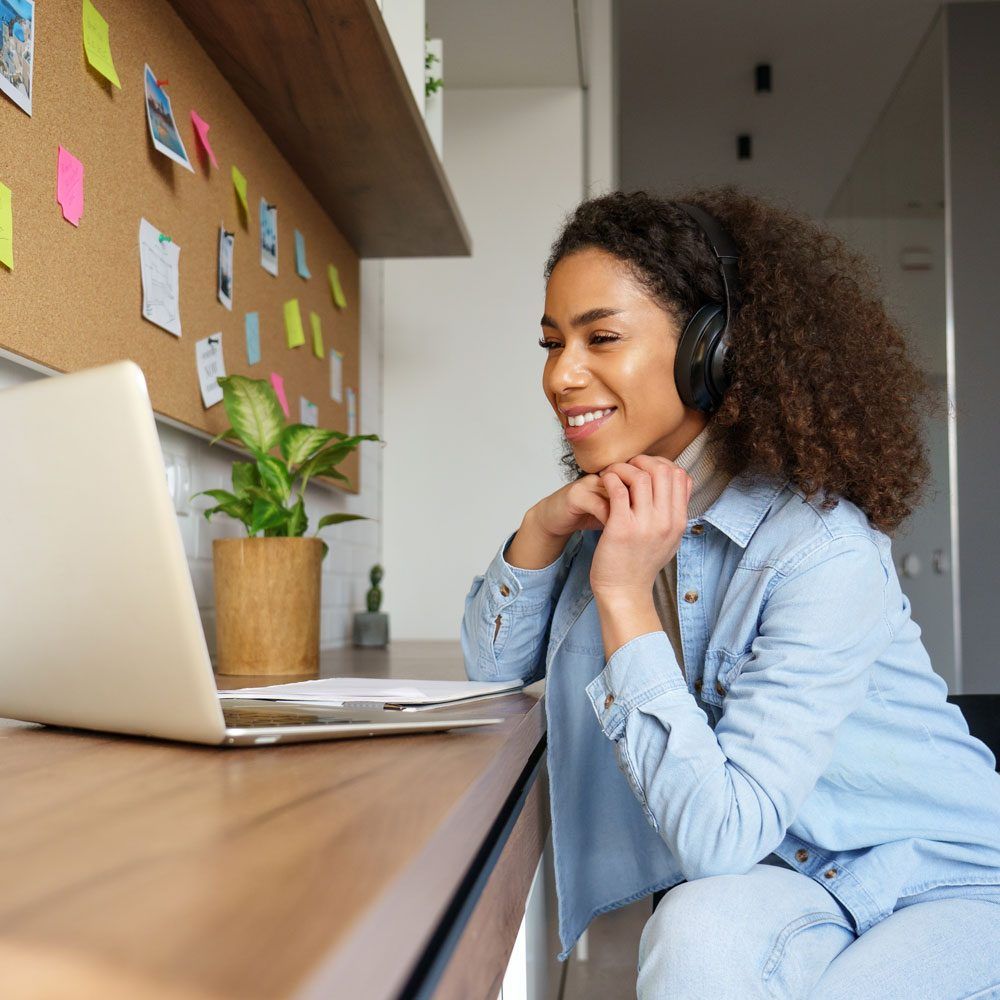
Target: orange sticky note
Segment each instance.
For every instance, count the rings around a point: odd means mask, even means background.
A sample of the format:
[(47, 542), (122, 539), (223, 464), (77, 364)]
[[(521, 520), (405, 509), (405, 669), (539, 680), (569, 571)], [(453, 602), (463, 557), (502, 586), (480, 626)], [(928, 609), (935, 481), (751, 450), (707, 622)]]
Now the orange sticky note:
[(283, 377), (273, 371), (270, 375), (270, 380), (274, 389), (286, 418), (290, 416), (290, 411), (285, 391)]
[(84, 168), (82, 162), (60, 145), (58, 149), (57, 172), (57, 202), (61, 206), (64, 218), (75, 226), (79, 226), (84, 204), (83, 187)]
[(200, 117), (197, 112), (192, 109), (191, 114), (191, 118), (199, 141), (209, 157), (211, 162), (214, 167), (218, 168), (218, 162), (208, 139), (209, 124)]

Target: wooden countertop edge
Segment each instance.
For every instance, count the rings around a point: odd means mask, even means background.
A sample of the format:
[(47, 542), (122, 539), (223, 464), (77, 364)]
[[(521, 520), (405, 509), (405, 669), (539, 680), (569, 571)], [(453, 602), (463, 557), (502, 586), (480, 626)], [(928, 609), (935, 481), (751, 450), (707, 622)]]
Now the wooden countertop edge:
[(545, 716), (542, 697), (520, 719), (512, 735), (484, 775), (464, 794), (431, 840), (359, 922), (349, 938), (305, 976), (295, 996), (298, 1000), (317, 1000), (331, 996), (363, 996), (368, 1000), (391, 1000), (398, 997), (427, 948), (499, 814), (545, 736)]

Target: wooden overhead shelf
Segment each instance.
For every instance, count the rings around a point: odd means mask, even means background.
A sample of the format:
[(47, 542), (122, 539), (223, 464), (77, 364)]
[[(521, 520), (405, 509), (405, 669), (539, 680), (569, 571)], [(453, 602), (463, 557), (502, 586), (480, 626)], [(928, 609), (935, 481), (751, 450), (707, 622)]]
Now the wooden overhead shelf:
[(265, 4), (234, 3), (229, 0), (169, 0), (246, 105), (361, 257), (470, 256), (470, 237), (375, 0), (270, 0)]

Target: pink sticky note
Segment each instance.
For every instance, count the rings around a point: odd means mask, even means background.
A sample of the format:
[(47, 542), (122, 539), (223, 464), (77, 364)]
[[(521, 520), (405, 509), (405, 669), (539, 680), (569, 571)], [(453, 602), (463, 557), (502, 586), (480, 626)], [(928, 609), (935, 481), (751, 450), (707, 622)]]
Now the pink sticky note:
[(60, 145), (58, 149), (57, 182), (57, 201), (62, 209), (64, 218), (75, 226), (79, 226), (79, 222), (82, 215), (84, 202), (83, 185), (84, 168), (82, 162)]
[(208, 139), (209, 124), (202, 119), (195, 110), (191, 110), (191, 118), (195, 128), (198, 139), (208, 155), (213, 165), (218, 169), (218, 162)]
[(290, 412), (288, 403), (285, 392), (283, 377), (273, 371), (270, 375), (270, 380), (275, 391), (286, 418), (290, 416)]

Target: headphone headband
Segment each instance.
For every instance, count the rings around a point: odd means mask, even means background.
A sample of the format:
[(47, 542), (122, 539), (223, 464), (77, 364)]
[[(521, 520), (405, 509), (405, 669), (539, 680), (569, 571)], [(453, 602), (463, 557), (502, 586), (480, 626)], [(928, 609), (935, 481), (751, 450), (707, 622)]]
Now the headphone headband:
[(727, 327), (731, 314), (731, 305), (730, 296), (738, 295), (740, 288), (738, 273), (739, 252), (731, 236), (711, 214), (696, 205), (678, 202), (675, 204), (695, 220), (706, 236), (719, 263), (723, 286), (726, 322)]

